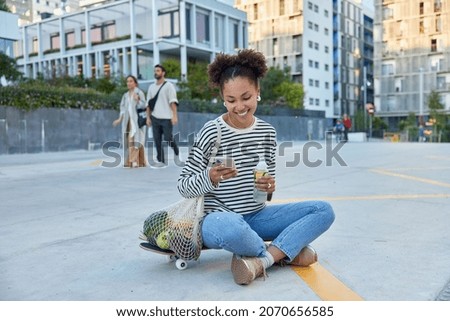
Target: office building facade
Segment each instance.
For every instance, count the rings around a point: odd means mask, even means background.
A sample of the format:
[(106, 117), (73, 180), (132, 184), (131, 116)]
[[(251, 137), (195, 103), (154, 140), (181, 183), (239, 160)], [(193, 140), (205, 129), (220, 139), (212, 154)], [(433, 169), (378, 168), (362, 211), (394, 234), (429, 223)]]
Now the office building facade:
[(397, 123), (399, 119), (405, 118), (411, 113), (427, 116), (429, 112), (426, 102), (429, 94), (433, 91), (437, 92), (447, 112), (450, 112), (450, 31), (448, 27), (450, 23), (450, 5), (449, 1), (432, 0), (408, 1), (404, 0), (376, 0), (375, 5), (376, 14), (375, 25), (375, 83), (376, 87), (375, 102), (376, 110), (378, 115), (387, 119), (392, 123)]
[(14, 49), (14, 44), (19, 38), (18, 18), (17, 15), (3, 11), (0, 11), (0, 52), (12, 58), (15, 56)]
[(293, 81), (302, 83), (305, 91), (304, 108), (310, 110), (324, 111), (327, 118), (339, 118), (344, 112), (353, 115), (358, 108), (362, 108), (363, 102), (361, 88), (363, 81), (363, 66), (372, 64), (366, 61), (371, 56), (362, 39), (365, 33), (364, 26), (364, 16), (366, 11), (359, 2), (350, 0), (339, 1), (318, 0), (320, 1), (304, 0), (285, 1), (257, 0), (235, 0), (236, 7), (247, 12), (249, 23), (249, 46), (264, 53), (267, 57), (269, 66), (281, 68), (289, 67)]
[(153, 66), (169, 58), (180, 59), (182, 76), (187, 78), (187, 64), (188, 60), (211, 61), (218, 52), (233, 52), (237, 49), (247, 47), (247, 23), (245, 13), (221, 2), (204, 0), (169, 0), (165, 1), (133, 0), (120, 0), (93, 7), (89, 7), (82, 11), (63, 15), (21, 27), (21, 39), (18, 46), (18, 64), (27, 77), (35, 78), (40, 74), (46, 78), (62, 76), (111, 77), (133, 74), (138, 76), (142, 85), (153, 81)]

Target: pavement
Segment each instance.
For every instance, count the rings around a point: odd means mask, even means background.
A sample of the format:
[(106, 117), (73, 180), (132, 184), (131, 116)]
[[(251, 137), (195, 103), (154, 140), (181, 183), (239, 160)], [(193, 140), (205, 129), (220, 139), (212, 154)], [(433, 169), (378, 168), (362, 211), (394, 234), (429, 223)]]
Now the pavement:
[[(131, 169), (112, 165), (114, 158), (100, 150), (29, 154), (0, 155), (0, 301), (110, 301), (310, 301), (325, 300), (404, 301), (450, 300), (450, 148), (449, 144), (367, 142), (346, 144), (341, 147), (320, 142), (279, 142), (277, 188), (272, 202), (276, 203), (312, 199), (328, 200), (335, 210), (336, 220), (328, 231), (311, 244), (319, 253), (319, 262), (310, 268), (272, 267), (266, 279), (258, 279), (248, 286), (235, 285), (230, 270), (231, 254), (223, 250), (205, 250), (198, 261), (190, 262), (186, 270), (180, 271), (163, 256), (140, 249), (138, 236), (145, 218), (152, 212), (180, 199), (175, 185), (182, 167), (177, 166), (170, 151), (169, 166), (161, 169), (147, 168)], [(187, 146), (181, 149), (182, 158), (187, 158)]]

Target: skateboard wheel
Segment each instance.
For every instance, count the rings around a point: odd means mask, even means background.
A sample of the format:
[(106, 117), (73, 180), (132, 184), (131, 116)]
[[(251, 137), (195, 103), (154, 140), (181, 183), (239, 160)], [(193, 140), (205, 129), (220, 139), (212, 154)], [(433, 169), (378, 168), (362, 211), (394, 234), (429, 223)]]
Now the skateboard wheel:
[(177, 259), (176, 261), (176, 265), (177, 269), (182, 270), (186, 269), (187, 267), (187, 262), (181, 259)]

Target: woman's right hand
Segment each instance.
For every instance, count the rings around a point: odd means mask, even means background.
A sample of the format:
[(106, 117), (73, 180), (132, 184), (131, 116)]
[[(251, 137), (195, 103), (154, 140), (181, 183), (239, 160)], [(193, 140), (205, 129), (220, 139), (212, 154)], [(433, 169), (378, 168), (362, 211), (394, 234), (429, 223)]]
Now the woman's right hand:
[(114, 120), (112, 124), (113, 126), (114, 127), (115, 127), (120, 124), (121, 119), (120, 121), (120, 119), (115, 119), (117, 120)]
[(223, 164), (219, 164), (214, 166), (210, 169), (209, 174), (210, 179), (213, 183), (213, 184), (217, 186), (221, 181), (237, 176), (238, 172), (236, 168), (234, 167), (227, 167)]

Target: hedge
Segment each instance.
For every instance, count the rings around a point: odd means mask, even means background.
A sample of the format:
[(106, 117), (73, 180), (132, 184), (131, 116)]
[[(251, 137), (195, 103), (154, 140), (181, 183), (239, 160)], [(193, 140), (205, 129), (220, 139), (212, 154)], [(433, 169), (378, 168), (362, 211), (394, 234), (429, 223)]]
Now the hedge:
[(44, 107), (74, 108), (89, 109), (118, 109), (123, 92), (115, 92), (108, 94), (93, 90), (89, 88), (61, 87), (54, 87), (50, 85), (34, 85), (32, 86), (24, 84), (16, 86), (0, 87), (0, 105), (16, 107), (28, 111)]

